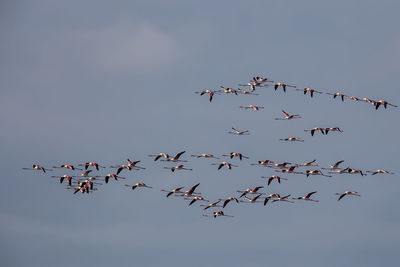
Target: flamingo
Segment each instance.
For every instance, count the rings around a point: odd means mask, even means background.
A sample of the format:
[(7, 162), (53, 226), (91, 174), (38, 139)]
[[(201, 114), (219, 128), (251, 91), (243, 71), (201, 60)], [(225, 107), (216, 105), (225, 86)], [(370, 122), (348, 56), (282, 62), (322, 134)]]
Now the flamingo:
[(206, 200), (201, 196), (194, 196), (192, 200), (190, 201), (189, 206), (193, 204), (194, 202), (199, 201), (203, 201), (208, 202), (210, 201)]
[(244, 191), (238, 191), (240, 190), (236, 191), (243, 194), (240, 195), (240, 198), (244, 196), (249, 193), (252, 194), (257, 194), (259, 189), (263, 188), (265, 186), (258, 186), (254, 188), (248, 188)]
[(333, 176), (323, 174), (320, 170), (306, 170), (306, 172), (305, 172), (307, 177), (309, 177), (309, 175), (319, 175), (327, 177), (331, 177)]
[(189, 168), (185, 168), (183, 164), (179, 164), (181, 165), (174, 166), (170, 168), (171, 167), (164, 167), (164, 169), (169, 169), (173, 172), (176, 170), (187, 170), (191, 171), (194, 169)]
[(282, 141), (291, 141), (304, 142), (304, 140), (297, 137), (287, 137), (289, 138), (285, 138), (279, 139)]
[(213, 156), (215, 155), (204, 153), (197, 155), (191, 155), (191, 157), (204, 158), (213, 158), (218, 159), (220, 158)]
[(39, 165), (35, 164), (34, 165), (33, 163), (32, 168), (23, 168), (21, 169), (28, 170), (40, 170), (44, 172), (45, 174), (46, 172), (46, 170), (49, 171), (52, 169), (45, 169), (45, 168)]
[(314, 128), (307, 130), (303, 130), (307, 132), (309, 131), (311, 132), (311, 136), (313, 136), (315, 131), (320, 131), (323, 135), (325, 134), (324, 130), (326, 129), (319, 127), (314, 127)]
[(288, 197), (292, 196), (290, 194), (285, 196), (284, 196), (276, 198), (277, 199), (272, 200), (272, 202), (282, 201), (286, 202), (295, 203), (292, 201), (288, 200)]
[(253, 76), (251, 81), (257, 83), (273, 82), (275, 82), (268, 79), (269, 78), (259, 76), (255, 76), (254, 78)]
[(302, 117), (298, 114), (293, 114), (291, 115), (286, 112), (283, 109), (282, 112), (285, 117), (284, 119), (282, 118), (275, 118), (275, 120), (289, 120), (299, 118), (300, 118)]
[(209, 96), (209, 102), (211, 102), (215, 93), (219, 93), (218, 92), (214, 90), (205, 89), (205, 90), (200, 91), (202, 92), (194, 92), (201, 95), (199, 96), (205, 95), (203, 94), (208, 94)]
[(229, 155), (221, 155), (224, 156), (228, 156), (232, 159), (234, 157), (238, 157), (241, 161), (243, 158), (248, 159), (248, 157), (243, 155), (244, 154), (242, 154), (238, 152), (230, 152)]
[(136, 165), (142, 161), (131, 161), (130, 159), (126, 159), (126, 161), (128, 164), (128, 166), (134, 169), (146, 169), (146, 168), (138, 166)]
[(249, 135), (249, 130), (240, 131), (236, 129), (233, 127), (232, 128), (233, 132), (229, 131), (228, 133), (232, 134), (241, 135)]
[(319, 200), (315, 200), (310, 198), (313, 194), (317, 193), (317, 191), (312, 191), (314, 192), (311, 192), (304, 196), (300, 196), (296, 198), (294, 198), (292, 199), (303, 200), (308, 201), (319, 202)]
[(264, 107), (252, 105), (248, 105), (250, 106), (240, 106), (241, 109), (246, 109), (244, 110), (250, 109), (254, 109), (252, 110), (258, 111), (259, 109), (263, 109)]
[[(270, 184), (274, 179), (278, 181), (279, 185), (280, 183), (280, 181), (283, 180), (289, 180), (286, 178), (281, 178), (280, 176), (274, 175), (275, 176), (271, 176), (268, 178), (268, 182), (267, 185), (271, 185)], [(264, 179), (268, 177), (262, 176), (261, 177), (261, 178), (265, 178)]]
[(238, 88), (237, 91), (239, 93), (249, 95), (259, 95), (250, 91), (245, 90)]
[(362, 170), (359, 169), (347, 168), (347, 172), (350, 173), (354, 174), (358, 174), (358, 172), (361, 176), (365, 176), (368, 174), (364, 174), (362, 171)]
[(131, 186), (131, 185), (126, 184), (123, 186), (131, 187), (132, 189), (133, 190), (138, 187), (152, 188), (153, 187), (149, 186), (142, 182), (139, 182), (135, 184)]
[(317, 160), (315, 159), (313, 160), (305, 163), (299, 164), (297, 165), (300, 166), (316, 166), (318, 165), (313, 165), (313, 163)]
[(312, 98), (314, 93), (322, 94), (323, 92), (318, 91), (310, 88), (305, 88), (303, 89), (295, 89), (298, 91), (303, 91), (304, 93), (304, 95), (307, 94), (308, 91), (309, 93)]
[(226, 199), (225, 199), (222, 207), (225, 208), (229, 202), (234, 201), (237, 203), (239, 203), (238, 199), (235, 197), (230, 197)]
[[(226, 161), (222, 161), (222, 162), (218, 164), (218, 169), (219, 170), (223, 167), (225, 166), (227, 169), (231, 170), (233, 166), (234, 167), (239, 167), (236, 165), (234, 165)], [(213, 163), (210, 165), (217, 165), (217, 164)]]
[[(91, 166), (95, 168), (97, 170), (99, 170), (99, 168), (105, 168), (105, 167), (98, 164), (99, 163), (91, 162), (86, 162), (84, 165), (86, 171), (90, 165)], [(83, 165), (78, 165), (81, 166)]]
[(168, 191), (163, 189), (160, 191), (167, 192), (166, 198), (167, 197), (168, 197), (173, 194), (179, 193), (183, 193), (180, 191), (185, 187), (178, 187), (170, 191)]
[(343, 193), (336, 193), (336, 195), (339, 195), (338, 201), (342, 199), (344, 196), (349, 195), (360, 196), (360, 194), (359, 193), (355, 191), (349, 190), (350, 191), (346, 191)]
[[(199, 183), (195, 184), (197, 185), (192, 186), (189, 190), (185, 191), (184, 195), (182, 196), (188, 197), (186, 196), (191, 196), (195, 194), (196, 194), (195, 192), (196, 188), (201, 184)], [(198, 194), (200, 194), (200, 193), (196, 193)]]
[(59, 166), (53, 166), (53, 168), (64, 168), (72, 170), (83, 170), (78, 168), (77, 168), (72, 165), (68, 164), (62, 164), (62, 165), (58, 167)]
[(260, 202), (256, 200), (263, 194), (258, 194), (258, 195), (252, 198), (250, 198), (246, 196), (245, 195), (245, 199), (248, 201), (240, 200), (240, 202), (249, 203), (253, 203)]
[(279, 88), (277, 87), (282, 87), (283, 91), (286, 92), (286, 87), (289, 87), (296, 88), (296, 86), (290, 85), (288, 85), (284, 83), (276, 82), (278, 83), (275, 83), (274, 87), (275, 91)]
[(335, 131), (344, 132), (338, 127), (327, 127), (329, 128), (325, 128), (325, 134), (327, 135), (329, 131)]
[(217, 204), (222, 201), (221, 200), (220, 198), (220, 200), (213, 202), (207, 205), (201, 205), (199, 206), (204, 207), (203, 210), (204, 210), (214, 207), (221, 207), (221, 206)]
[(229, 94), (231, 93), (232, 95), (232, 93), (236, 95), (236, 96), (238, 95), (237, 92), (238, 94), (237, 90), (234, 89), (229, 87), (220, 86), (223, 90), (224, 93)]
[[(214, 211), (213, 213), (213, 217), (215, 218), (221, 216), (233, 218), (234, 216), (229, 215), (225, 215), (223, 211)], [(203, 214), (203, 216), (207, 217), (211, 217), (209, 215)]]
[(104, 177), (106, 185), (111, 177), (112, 178), (117, 181), (119, 177), (121, 179), (127, 179), (124, 177), (122, 177), (115, 174), (108, 174)]
[(60, 178), (60, 183), (64, 183), (63, 182), (66, 178), (69, 187), (73, 186), (72, 185), (72, 180), (74, 179), (73, 176), (65, 175), (61, 176), (52, 176), (50, 177), (56, 178)]
[(375, 105), (376, 109), (377, 110), (381, 104), (382, 105), (383, 105), (385, 109), (386, 109), (388, 105), (393, 107), (397, 107), (399, 106), (390, 103), (384, 100), (381, 100), (377, 101)]
[(173, 157), (169, 157), (164, 160), (161, 161), (165, 161), (180, 162), (186, 162), (188, 161), (180, 160), (179, 161), (180, 156), (186, 152), (187, 151), (183, 151), (178, 153)]
[(347, 96), (338, 92), (334, 93), (325, 93), (328, 95), (332, 95), (334, 99), (337, 97), (341, 97), (342, 102), (344, 102), (344, 97), (348, 97)]
[(276, 163), (271, 162), (271, 164), (274, 168), (275, 167), (282, 169), (286, 168), (286, 165), (291, 164), (290, 162)]
[(157, 161), (159, 158), (164, 157), (166, 159), (170, 158), (169, 157), (169, 155), (165, 153), (158, 153), (160, 154), (152, 155), (147, 155), (150, 157), (155, 157), (154, 160), (155, 161)]
[(269, 195), (265, 197), (264, 202), (263, 201), (264, 206), (267, 204), (270, 199), (275, 198), (280, 198), (280, 195), (277, 193), (272, 193), (274, 194), (269, 194)]
[(388, 170), (379, 169), (375, 171), (367, 171), (367, 172), (372, 174), (370, 175), (383, 174), (395, 174), (395, 173), (387, 171)]

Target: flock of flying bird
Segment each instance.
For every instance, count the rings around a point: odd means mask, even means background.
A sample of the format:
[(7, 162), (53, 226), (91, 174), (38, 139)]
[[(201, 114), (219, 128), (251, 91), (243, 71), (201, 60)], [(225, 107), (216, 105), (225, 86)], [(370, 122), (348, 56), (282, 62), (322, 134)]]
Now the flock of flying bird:
[[(285, 202), (292, 203), (296, 200), (302, 200), (312, 202), (320, 202), (312, 198), (318, 191), (313, 191), (301, 196), (291, 197), (291, 194), (283, 195), (276, 192), (272, 193), (262, 192), (262, 189), (275, 182), (279, 184), (289, 178), (273, 175), (268, 177), (264, 176), (259, 177), (267, 181), (266, 186), (262, 185), (252, 188), (238, 189), (236, 193), (228, 197), (217, 199), (213, 201), (206, 199), (203, 193), (197, 191), (200, 183), (188, 187), (178, 186), (168, 189), (161, 189), (162, 192), (167, 192), (166, 197), (175, 196), (188, 201), (188, 207), (198, 202), (204, 211), (213, 208), (219, 208), (210, 214), (203, 214), (203, 216), (216, 218), (220, 216), (233, 217), (224, 213), (223, 209), (230, 203), (261, 203), (265, 206), (269, 202)], [(36, 170), (45, 173), (54, 169), (62, 169), (81, 173), (77, 175), (51, 175), (52, 179), (57, 177), (62, 185), (65, 181), (68, 189), (73, 190), (73, 195), (79, 192), (86, 194), (96, 191), (102, 183), (108, 184), (111, 180), (126, 180), (128, 177), (120, 176), (122, 172), (143, 170), (147, 168), (138, 165), (141, 161), (132, 161), (127, 158), (126, 163), (109, 166), (114, 170), (107, 174), (99, 175), (92, 172), (107, 168), (95, 162), (86, 162), (75, 166), (68, 164), (64, 164), (48, 168), (35, 164), (23, 170)], [(382, 174), (394, 174), (393, 172), (381, 169), (373, 171), (366, 171), (350, 167), (340, 168), (345, 160), (341, 160), (325, 168), (319, 168), (315, 159), (305, 163), (277, 162), (267, 159), (249, 164), (253, 166), (263, 166), (273, 169), (276, 173), (305, 175), (306, 177), (315, 176), (331, 177), (335, 174), (360, 174), (360, 176)], [(250, 91), (221, 86), (222, 90), (204, 90), (196, 93), (203, 95), (208, 94), (210, 103), (215, 94), (249, 94), (256, 95), (256, 87), (268, 87), (269, 83), (275, 83), (266, 78), (254, 76), (249, 83), (239, 85), (250, 87)], [(214, 160), (211, 164), (217, 166), (217, 170), (225, 169), (230, 170), (234, 167), (240, 167), (230, 162), (237, 159), (241, 162), (250, 158), (236, 151), (218, 156), (206, 153), (191, 155), (191, 157), (198, 159), (202, 158)], [(173, 166), (162, 166), (172, 172), (181, 171), (193, 171), (193, 169), (185, 165), (188, 161), (181, 158), (187, 151), (182, 151), (173, 156), (164, 152), (148, 156), (154, 158), (153, 162), (164, 162), (173, 163)], [(334, 97), (340, 97), (343, 102), (345, 98), (357, 101), (364, 101), (370, 103), (377, 109), (382, 105), (385, 109), (387, 106), (398, 107), (384, 100), (377, 101), (366, 98), (358, 98), (342, 94), (343, 93), (324, 93)], [(315, 93), (323, 95), (323, 92), (309, 88), (299, 89), (293, 85), (288, 85), (284, 83), (276, 82), (273, 89), (281, 88), (285, 93), (288, 87), (300, 91), (313, 97)], [(326, 136), (329, 132), (343, 132), (340, 128), (336, 127), (318, 127), (304, 130), (313, 136), (317, 131)], [(276, 120), (289, 120), (302, 118), (299, 114), (290, 114), (282, 110), (283, 118), (276, 118)], [(154, 188), (141, 181), (134, 184), (123, 184), (133, 190), (140, 188)], [(361, 196), (357, 191), (347, 190), (338, 194), (338, 201), (347, 196)], [(238, 135), (250, 135), (249, 130), (239, 130), (233, 127), (228, 133)], [(257, 111), (264, 108), (259, 106), (250, 105), (248, 106), (240, 106), (241, 109), (251, 109)], [(279, 140), (304, 142), (304, 140), (297, 137), (287, 137)], [(220, 157), (230, 158), (221, 161)]]

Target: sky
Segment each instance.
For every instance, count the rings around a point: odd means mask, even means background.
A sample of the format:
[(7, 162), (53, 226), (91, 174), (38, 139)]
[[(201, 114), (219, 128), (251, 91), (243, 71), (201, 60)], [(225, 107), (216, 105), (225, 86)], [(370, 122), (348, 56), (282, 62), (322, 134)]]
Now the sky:
[[(0, 120), (2, 127), (0, 133), (2, 185), (0, 189), (0, 262), (2, 266), (200, 266), (378, 266), (394, 266), (400, 246), (400, 217), (397, 197), (400, 184), (398, 162), (399, 108), (375, 109), (372, 105), (348, 100), (342, 102), (327, 95), (304, 96), (302, 92), (288, 89), (287, 94), (269, 87), (256, 89), (257, 95), (216, 95), (211, 103), (203, 96), (193, 93), (207, 89), (218, 89), (221, 85), (235, 88), (257, 75), (303, 88), (309, 87), (326, 92), (342, 92), (348, 95), (386, 101), (399, 105), (398, 75), (400, 70), (400, 33), (398, 14), (400, 3), (396, 1), (180, 1), (1, 1), (0, 6)], [(262, 185), (264, 192), (299, 196), (315, 190), (319, 203), (308, 202), (230, 205), (223, 210), (234, 217), (207, 218), (198, 203), (192, 205), (178, 197), (167, 198), (160, 190), (183, 186), (187, 188), (197, 183), (205, 199), (214, 200), (238, 194), (236, 190)], [(91, 160), (105, 166), (121, 164), (128, 158), (140, 161), (145, 170), (120, 173), (128, 179), (108, 182), (90, 195), (75, 194), (50, 175), (74, 174), (57, 168), (47, 174), (22, 169), (37, 163), (46, 167), (69, 163), (77, 165)], [(331, 177), (282, 174), (287, 180), (269, 185), (260, 176), (276, 175), (274, 169), (249, 164), (266, 159), (299, 163), (316, 159), (320, 168), (344, 159), (343, 166), (365, 170), (388, 169), (395, 175), (335, 175)], [(191, 158), (190, 154), (211, 153), (219, 156), (237, 150), (250, 158), (242, 161), (231, 159), (237, 168), (216, 170), (216, 160)], [(183, 157), (192, 171), (171, 172), (163, 168), (171, 163), (154, 162), (148, 155), (164, 152), (172, 155), (185, 150)], [(344, 132), (311, 136), (303, 130), (319, 127), (339, 126)], [(303, 117), (293, 121), (277, 121), (282, 109)], [(358, 191), (362, 197), (346, 197), (338, 203), (336, 193), (350, 189)], [(150, 185), (152, 189), (139, 188), (133, 191), (123, 185), (140, 181)], [(227, 134), (232, 127), (251, 131), (247, 137)], [(297, 135), (306, 142), (283, 142), (278, 139)], [(251, 104), (265, 107), (257, 112), (238, 108)], [(102, 176), (114, 170), (107, 168), (98, 172)]]

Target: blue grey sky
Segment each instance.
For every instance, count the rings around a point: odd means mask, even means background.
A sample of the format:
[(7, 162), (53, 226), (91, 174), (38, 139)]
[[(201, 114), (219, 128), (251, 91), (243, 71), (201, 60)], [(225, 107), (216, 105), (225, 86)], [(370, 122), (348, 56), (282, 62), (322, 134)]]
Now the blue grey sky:
[[(400, 219), (398, 199), (399, 108), (375, 109), (370, 104), (336, 100), (327, 95), (304, 96), (301, 92), (291, 90), (285, 93), (268, 88), (257, 89), (258, 96), (216, 95), (212, 103), (193, 92), (225, 86), (236, 87), (256, 75), (326, 92), (337, 92), (400, 104), (398, 77), (400, 70), (400, 33), (398, 13), (400, 6), (398, 1), (127, 1), (1, 1), (0, 6), (0, 122), (3, 128), (0, 133), (2, 185), (0, 189), (0, 262), (2, 266), (221, 266), (392, 266), (397, 263), (400, 246)], [(319, 203), (274, 203), (265, 207), (261, 205), (232, 205), (224, 211), (235, 218), (206, 218), (197, 203), (190, 207), (180, 198), (167, 199), (160, 190), (183, 186), (188, 187), (200, 182), (199, 190), (210, 201), (236, 194), (236, 190), (262, 185), (266, 186), (265, 192), (298, 195), (316, 190)], [(77, 164), (93, 160), (105, 166), (123, 163), (127, 157), (139, 161), (147, 170), (122, 173), (128, 181), (111, 182), (90, 195), (74, 194), (49, 175), (21, 169), (35, 163), (48, 167), (65, 163)], [(396, 175), (336, 175), (332, 178), (287, 174), (288, 181), (268, 186), (260, 176), (276, 175), (273, 169), (249, 165), (262, 158), (277, 161), (304, 162), (316, 159), (319, 166), (324, 167), (339, 160), (345, 160), (345, 165), (364, 170), (388, 169)], [(189, 154), (208, 153), (219, 155), (238, 150), (250, 158), (242, 162), (232, 160), (239, 168), (218, 171), (210, 163), (215, 161), (189, 158)], [(171, 172), (162, 168), (171, 164), (156, 163), (146, 155), (162, 152), (172, 154), (186, 150), (184, 157), (193, 171)], [(311, 137), (302, 130), (320, 126), (338, 126), (345, 132)], [(302, 119), (290, 121), (275, 121), (282, 109), (302, 115)], [(348, 189), (359, 191), (362, 197), (346, 198), (339, 202), (334, 194)], [(142, 181), (155, 188), (132, 191), (122, 185)], [(231, 127), (250, 130), (250, 136), (236, 136), (227, 134)], [(292, 136), (304, 138), (305, 143), (285, 143), (278, 139)], [(240, 110), (239, 105), (265, 106), (258, 112)], [(72, 174), (67, 171), (55, 170), (50, 175)]]

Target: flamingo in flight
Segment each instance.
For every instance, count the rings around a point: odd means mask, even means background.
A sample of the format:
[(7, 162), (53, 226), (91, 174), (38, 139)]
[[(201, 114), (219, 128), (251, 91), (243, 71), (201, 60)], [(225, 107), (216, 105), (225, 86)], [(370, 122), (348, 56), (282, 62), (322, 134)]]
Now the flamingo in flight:
[(133, 168), (134, 169), (146, 169), (146, 168), (138, 166), (136, 165), (142, 161), (131, 161), (130, 159), (126, 159), (126, 161), (129, 167)]
[(306, 173), (307, 178), (308, 177), (311, 175), (319, 175), (327, 177), (331, 177), (333, 176), (323, 174), (320, 170), (306, 170), (305, 175)]
[(83, 170), (78, 168), (77, 168), (72, 165), (68, 164), (63, 164), (59, 166), (53, 166), (53, 168), (64, 168), (72, 170)]
[(232, 93), (236, 95), (236, 96), (238, 95), (238, 91), (232, 88), (228, 87), (220, 86), (223, 90), (224, 93), (228, 94), (232, 94)]
[(125, 184), (124, 186), (129, 187), (133, 188), (131, 189), (133, 190), (137, 188), (138, 187), (152, 188), (153, 187), (149, 186), (142, 182), (139, 182), (135, 184), (131, 186), (132, 185)]
[(188, 206), (191, 206), (194, 202), (199, 201), (209, 202), (209, 200), (205, 200), (202, 196), (194, 196), (192, 200), (190, 202)]
[(387, 171), (388, 170), (379, 169), (375, 171), (367, 171), (367, 172), (372, 174), (370, 175), (383, 174), (395, 174), (395, 173)]
[(180, 156), (186, 152), (187, 151), (183, 151), (178, 153), (173, 157), (168, 157), (164, 160), (162, 161), (166, 161), (179, 162), (177, 161), (182, 162), (187, 162), (183, 160), (179, 160), (180, 157), (182, 157)]
[(259, 165), (268, 166), (269, 163), (273, 163), (272, 162), (271, 160), (258, 160), (258, 163), (257, 164), (255, 163), (251, 163), (250, 165)]
[(209, 96), (209, 102), (212, 102), (214, 94), (219, 92), (216, 91), (214, 90), (205, 89), (205, 90), (200, 91), (202, 92), (194, 92), (201, 95), (199, 96), (205, 95), (203, 94), (208, 94)]
[(313, 160), (305, 163), (299, 164), (296, 165), (298, 166), (318, 166), (314, 164), (313, 163), (317, 160), (315, 159)]
[(229, 155), (225, 155), (225, 154), (221, 156), (228, 156), (232, 159), (234, 157), (238, 157), (241, 161), (243, 158), (248, 159), (248, 157), (243, 155), (242, 153), (236, 152), (230, 152)]
[(222, 162), (218, 164), (214, 163), (210, 164), (213, 165), (218, 165), (218, 170), (219, 170), (223, 167), (225, 166), (227, 169), (231, 170), (233, 166), (234, 167), (239, 167), (236, 165), (234, 165), (226, 161), (222, 161)]
[(324, 93), (310, 88), (306, 88), (302, 89), (295, 89), (298, 91), (303, 91), (305, 96), (308, 92), (310, 95), (312, 99), (314, 93), (322, 94)]
[(220, 158), (213, 156), (215, 155), (204, 153), (197, 155), (191, 155), (191, 157), (204, 158), (213, 158), (218, 159)]
[(331, 132), (334, 131), (343, 132), (339, 127), (327, 127), (329, 128), (325, 128), (325, 134), (327, 135), (330, 130)]
[(236, 129), (233, 127), (232, 128), (233, 132), (231, 131), (227, 132), (231, 134), (242, 135), (247, 135), (251, 134), (249, 132), (249, 130), (240, 131)]
[(258, 110), (265, 108), (261, 106), (250, 105), (248, 106), (240, 106), (241, 109), (246, 109), (244, 110), (252, 109), (256, 111), (260, 111)]
[(272, 81), (265, 77), (257, 76), (253, 76), (255, 77), (252, 77), (251, 81), (255, 83), (260, 83), (271, 82), (275, 82), (273, 81)]
[[(91, 162), (86, 162), (84, 165), (86, 171), (90, 165), (91, 166), (95, 168), (97, 170), (99, 170), (99, 168), (105, 168), (105, 167), (98, 164), (99, 163)], [(81, 166), (83, 165), (78, 165)]]
[[(214, 218), (222, 216), (227, 217), (233, 218), (234, 216), (229, 215), (225, 215), (223, 211), (214, 211), (213, 214), (212, 218), (213, 216)], [(204, 217), (210, 217), (209, 215), (203, 214)]]
[(282, 112), (285, 118), (275, 118), (275, 120), (289, 120), (299, 118), (301, 118), (301, 116), (297, 114), (290, 114), (286, 112), (283, 109)]
[(281, 87), (282, 88), (285, 93), (286, 91), (286, 87), (289, 87), (296, 88), (296, 86), (290, 85), (288, 85), (284, 83), (276, 82), (278, 83), (275, 83), (274, 87), (275, 91), (279, 88), (277, 87)]
[(245, 90), (238, 88), (237, 91), (239, 93), (247, 95), (259, 95), (255, 93), (254, 92)]
[(72, 185), (72, 180), (76, 180), (72, 177), (74, 176), (65, 175), (61, 175), (63, 176), (52, 176), (50, 177), (56, 178), (60, 178), (60, 180), (59, 180), (61, 184), (62, 184), (64, 180), (67, 180), (68, 186), (71, 187)]
[(309, 201), (318, 202), (320, 201), (318, 200), (311, 199), (311, 196), (316, 193), (318, 192), (316, 191), (312, 191), (314, 192), (311, 192), (307, 194), (304, 196), (300, 196), (296, 198), (292, 198), (294, 199), (301, 200)]
[(287, 165), (292, 163), (288, 162), (278, 163), (275, 163), (271, 162), (271, 166), (274, 167), (276, 167), (282, 169), (287, 168)]
[(329, 168), (323, 168), (321, 169), (334, 170), (339, 169), (339, 165), (345, 161), (343, 160), (341, 160), (331, 165), (329, 165)]
[(264, 202), (263, 201), (264, 206), (267, 204), (270, 199), (275, 198), (280, 198), (280, 195), (277, 193), (272, 193), (274, 194), (269, 194), (269, 195), (265, 197)]
[(178, 187), (172, 190), (168, 191), (164, 189), (160, 190), (163, 192), (167, 192), (166, 198), (167, 197), (168, 197), (172, 195), (173, 194), (182, 193), (182, 191), (181, 190), (185, 187)]
[(239, 86), (249, 86), (251, 89), (251, 91), (255, 91), (256, 87), (267, 87), (267, 85), (265, 85), (261, 82), (260, 82), (253, 81), (249, 82), (245, 84), (239, 84)]
[(385, 109), (386, 109), (388, 105), (393, 107), (397, 107), (399, 106), (390, 103), (384, 100), (381, 100), (377, 101), (375, 105), (376, 109), (377, 110), (381, 104), (382, 105), (383, 105)]
[(298, 174), (302, 174), (303, 173), (294, 171), (295, 168), (299, 166), (297, 165), (293, 165), (295, 166), (292, 166), (286, 169), (282, 169), (279, 171), (280, 170), (275, 170), (275, 172), (290, 173)]
[(45, 174), (47, 170), (48, 171), (52, 170), (50, 169), (46, 169), (43, 167), (39, 165), (35, 164), (34, 165), (33, 163), (32, 168), (23, 168), (21, 169), (28, 170), (39, 170), (44, 172)]
[(104, 177), (106, 185), (111, 177), (112, 178), (117, 181), (119, 177), (121, 179), (127, 179), (124, 177), (122, 177), (115, 174), (108, 174)]
[[(288, 180), (287, 178), (283, 178), (279, 176), (275, 175), (273, 176), (268, 177), (268, 182), (267, 185), (271, 185), (270, 184), (273, 180), (277, 180), (280, 185), (280, 181), (283, 180)], [(261, 178), (266, 179), (267, 177), (265, 176), (261, 176)]]
[(187, 170), (191, 171), (194, 169), (189, 168), (185, 168), (183, 164), (181, 164), (176, 166), (170, 167), (164, 167), (164, 169), (169, 169), (173, 172), (175, 172), (177, 170)]
[(349, 190), (350, 191), (346, 191), (343, 193), (336, 193), (336, 195), (339, 195), (338, 201), (342, 199), (344, 196), (349, 195), (360, 196), (360, 194), (359, 193), (355, 191)]
[(300, 137), (289, 137), (287, 138), (283, 138), (279, 140), (284, 141), (291, 141), (304, 142), (304, 140), (299, 138)]
[(287, 199), (291, 196), (290, 194), (285, 196), (284, 196), (276, 198), (277, 199), (272, 200), (272, 202), (275, 202), (280, 201), (294, 203), (294, 202)]
[(213, 202), (207, 205), (201, 205), (199, 206), (204, 207), (203, 210), (204, 210), (215, 207), (221, 207), (221, 206), (217, 204), (222, 201), (220, 200)]
[(326, 129), (319, 127), (314, 127), (314, 128), (306, 130), (303, 130), (306, 132), (310, 131), (312, 137), (313, 136), (314, 136), (315, 131), (320, 131), (323, 135), (325, 134), (324, 130)]
[(200, 193), (195, 193), (196, 188), (201, 184), (199, 183), (195, 184), (197, 185), (192, 186), (189, 190), (185, 191), (184, 195), (183, 195), (184, 197), (191, 196), (196, 194), (200, 195)]
[(246, 196), (245, 195), (245, 199), (248, 201), (240, 200), (240, 202), (247, 203), (252, 203), (261, 202), (256, 200), (263, 194), (258, 194), (258, 195), (252, 198), (250, 198)]
[(240, 198), (248, 194), (248, 193), (253, 194), (257, 194), (259, 189), (263, 188), (265, 186), (258, 186), (254, 188), (248, 188), (244, 191), (239, 191), (239, 190), (236, 192), (242, 193), (239, 198)]
[(336, 93), (326, 93), (324, 94), (331, 95), (332, 95), (335, 100), (336, 97), (340, 97), (343, 103), (344, 101), (344, 97), (348, 97), (347, 96), (338, 92), (334, 92)]
[(147, 155), (150, 157), (155, 157), (154, 160), (155, 161), (156, 161), (162, 157), (166, 159), (166, 161), (169, 157), (170, 156), (166, 153), (158, 153), (160, 154), (152, 155)]
[(230, 197), (226, 199), (225, 199), (222, 207), (225, 208), (229, 202), (234, 201), (237, 203), (239, 203), (239, 200), (235, 197)]
[(349, 168), (348, 166), (347, 171), (349, 173), (356, 174), (360, 174), (361, 176), (365, 176), (368, 174), (364, 174), (362, 170), (358, 169)]

